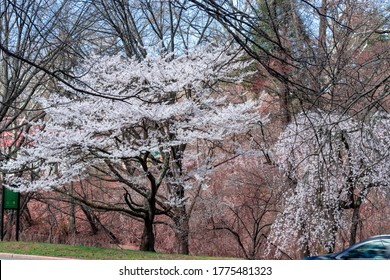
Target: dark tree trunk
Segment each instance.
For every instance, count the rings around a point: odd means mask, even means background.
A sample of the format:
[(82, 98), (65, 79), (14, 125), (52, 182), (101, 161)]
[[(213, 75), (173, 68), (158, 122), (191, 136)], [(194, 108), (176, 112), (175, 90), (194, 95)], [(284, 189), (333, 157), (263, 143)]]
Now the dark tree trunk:
[(356, 243), (357, 239), (357, 233), (358, 227), (360, 220), (360, 206), (362, 201), (361, 197), (358, 197), (357, 200), (354, 205), (353, 210), (351, 226), (350, 231), (350, 237), (349, 244), (350, 246)]
[(98, 233), (99, 229), (98, 225), (97, 225), (95, 220), (94, 217), (91, 212), (87, 206), (81, 205), (81, 208), (87, 219), (91, 228), (91, 231), (93, 235), (96, 235)]
[(181, 206), (179, 210), (179, 216), (175, 219), (176, 232), (175, 232), (177, 243), (178, 241), (177, 249), (177, 253), (179, 254), (183, 254), (188, 255), (189, 253), (189, 218), (186, 212), (185, 206)]
[(148, 251), (155, 252), (155, 238), (153, 224), (153, 220), (155, 219), (151, 219), (148, 217), (144, 219), (144, 228), (143, 233), (141, 239), (140, 250), (143, 251)]
[(155, 252), (155, 241), (154, 224), (154, 220), (156, 213), (156, 198), (155, 200), (156, 191), (151, 194), (149, 198), (145, 200), (145, 204), (144, 205), (146, 210), (147, 210), (143, 219), (144, 223), (144, 227), (143, 232), (141, 239), (140, 250), (142, 251), (146, 251)]

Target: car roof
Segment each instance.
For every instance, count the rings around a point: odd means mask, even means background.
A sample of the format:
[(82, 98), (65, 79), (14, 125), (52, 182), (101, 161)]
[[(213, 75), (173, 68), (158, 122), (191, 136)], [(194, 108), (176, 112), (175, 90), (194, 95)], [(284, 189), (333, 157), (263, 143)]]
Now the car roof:
[[(367, 238), (366, 240), (370, 240), (381, 239), (390, 239), (390, 234), (381, 234), (383, 235), (378, 235)], [(362, 241), (364, 241), (363, 239)]]

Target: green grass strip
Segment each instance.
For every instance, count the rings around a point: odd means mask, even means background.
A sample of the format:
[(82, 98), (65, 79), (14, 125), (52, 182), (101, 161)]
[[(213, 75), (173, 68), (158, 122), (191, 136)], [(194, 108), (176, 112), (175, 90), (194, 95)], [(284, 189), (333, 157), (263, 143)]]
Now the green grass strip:
[(190, 260), (227, 259), (225, 258), (220, 258), (201, 256), (196, 256), (172, 254), (168, 254), (148, 252), (116, 248), (103, 248), (82, 246), (78, 246), (58, 244), (27, 242), (4, 241), (0, 243), (0, 253), (5, 253), (44, 256), (67, 258), (98, 260)]

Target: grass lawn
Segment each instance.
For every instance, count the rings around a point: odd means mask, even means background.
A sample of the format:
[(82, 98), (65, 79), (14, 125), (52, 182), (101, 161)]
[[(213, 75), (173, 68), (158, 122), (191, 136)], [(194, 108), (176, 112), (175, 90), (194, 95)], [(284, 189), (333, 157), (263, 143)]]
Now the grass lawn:
[(196, 260), (219, 259), (227, 259), (225, 258), (218, 258), (197, 256), (193, 256), (173, 254), (168, 254), (145, 252), (134, 250), (92, 247), (42, 243), (28, 242), (2, 241), (4, 242), (0, 242), (0, 253), (6, 253), (30, 255), (34, 255), (58, 257), (97, 260)]

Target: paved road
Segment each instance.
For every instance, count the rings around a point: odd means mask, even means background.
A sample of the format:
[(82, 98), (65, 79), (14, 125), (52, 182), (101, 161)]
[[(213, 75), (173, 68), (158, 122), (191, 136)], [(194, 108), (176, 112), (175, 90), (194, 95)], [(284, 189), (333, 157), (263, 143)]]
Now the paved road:
[(23, 255), (18, 254), (4, 253), (0, 253), (0, 260), (66, 260), (67, 258), (48, 257), (44, 256)]

